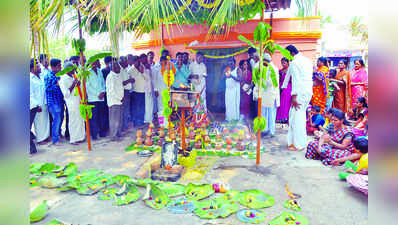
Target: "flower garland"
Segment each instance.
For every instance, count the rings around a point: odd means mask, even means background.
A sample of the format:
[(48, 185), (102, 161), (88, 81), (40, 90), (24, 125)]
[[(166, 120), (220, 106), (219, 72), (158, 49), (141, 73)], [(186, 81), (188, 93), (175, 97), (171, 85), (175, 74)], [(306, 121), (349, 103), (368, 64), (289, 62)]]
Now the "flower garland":
[[(248, 47), (242, 50), (228, 55), (218, 56), (208, 55), (204, 55), (204, 57), (216, 59), (222, 59), (231, 57), (244, 53), (248, 51)], [(194, 49), (189, 49), (189, 51), (196, 54), (197, 51), (193, 50)]]
[(254, 3), (255, 0), (239, 0), (239, 4), (242, 6), (243, 5), (248, 5)]

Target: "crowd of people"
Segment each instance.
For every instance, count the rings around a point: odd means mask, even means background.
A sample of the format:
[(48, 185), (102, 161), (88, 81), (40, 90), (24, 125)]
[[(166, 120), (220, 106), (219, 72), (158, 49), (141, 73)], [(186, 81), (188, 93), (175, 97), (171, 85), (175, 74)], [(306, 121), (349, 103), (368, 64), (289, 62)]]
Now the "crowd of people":
[[(131, 54), (117, 58), (105, 57), (102, 64), (106, 66), (102, 70), (99, 59), (90, 65), (90, 74), (85, 83), (88, 105), (91, 109), (92, 114), (89, 123), (90, 135), (92, 140), (110, 136), (112, 141), (118, 141), (130, 128), (135, 127), (141, 128), (155, 119), (163, 116), (163, 107), (161, 95), (163, 89), (167, 89), (161, 70), (166, 69), (166, 65), (172, 65), (175, 69), (175, 79), (172, 85), (173, 89), (192, 87), (196, 91), (201, 93), (202, 104), (206, 109), (206, 87), (205, 78), (207, 74), (207, 70), (203, 60), (203, 54), (198, 52), (194, 60), (190, 62), (188, 53), (178, 52), (173, 60), (168, 51), (163, 49), (159, 62), (154, 61), (155, 55), (153, 51), (137, 56)], [(69, 139), (70, 143), (75, 145), (85, 141), (86, 131), (83, 118), (80, 114), (81, 93), (80, 82), (76, 75), (76, 68), (59, 77), (55, 75), (64, 68), (85, 65), (86, 61), (85, 57), (73, 56), (65, 60), (62, 67), (62, 60), (53, 58), (49, 61), (47, 55), (41, 54), (39, 62), (31, 58), (30, 67), (30, 126), (34, 125), (35, 134), (31, 133), (31, 143), (30, 154), (37, 153), (34, 138), (38, 144), (47, 144), (50, 140), (54, 146), (61, 146), (61, 138)], [(63, 136), (60, 128), (65, 118), (65, 131)], [(167, 125), (167, 118), (165, 120), (163, 125)]]
[[(262, 132), (262, 136), (274, 137), (276, 123), (288, 123), (288, 149), (295, 151), (307, 149), (305, 157), (311, 159), (319, 159), (326, 165), (338, 165), (347, 160), (358, 159), (359, 154), (353, 144), (357, 138), (367, 138), (368, 107), (367, 102), (367, 74), (363, 60), (356, 60), (354, 70), (349, 72), (347, 60), (341, 60), (336, 68), (331, 68), (328, 58), (322, 57), (318, 58), (316, 66), (293, 45), (285, 47), (293, 57), (292, 61), (282, 57), (280, 69), (272, 62), (271, 55), (264, 53), (263, 65), (272, 67), (276, 74), (276, 86), (268, 68), (264, 88), (252, 83), (253, 70), (259, 67), (259, 56), (255, 49), (249, 48), (247, 59), (242, 60), (237, 64), (234, 57), (230, 58), (222, 75), (226, 82), (225, 97), (225, 121), (245, 120), (249, 125), (257, 114), (257, 103), (261, 100), (261, 115), (267, 119), (266, 129)], [(90, 133), (92, 140), (109, 136), (112, 141), (117, 141), (132, 127), (141, 127), (163, 116), (162, 91), (167, 88), (161, 71), (175, 69), (175, 78), (171, 89), (183, 89), (190, 88), (200, 93), (201, 102), (206, 112), (206, 83), (207, 71), (203, 53), (197, 52), (195, 58), (191, 60), (188, 53), (178, 52), (173, 60), (168, 50), (162, 50), (159, 62), (155, 62), (155, 55), (152, 51), (138, 56), (128, 55), (117, 58), (107, 57), (103, 59), (103, 69), (99, 60), (92, 63), (86, 86), (88, 105), (92, 107), (92, 115), (89, 121)], [(65, 128), (64, 138), (69, 140), (71, 144), (79, 144), (86, 139), (86, 131), (83, 118), (80, 114), (80, 98), (76, 90), (81, 85), (73, 70), (59, 77), (55, 75), (62, 69), (61, 60), (53, 58), (48, 62), (47, 55), (41, 55), (39, 62), (31, 60), (30, 73), (30, 120), (35, 128), (35, 135), (31, 134), (31, 154), (37, 153), (33, 138), (39, 144), (44, 144), (51, 140), (55, 146), (61, 145), (61, 125), (65, 119)], [(63, 68), (78, 66), (87, 59), (73, 56), (64, 61)], [(315, 140), (308, 144), (307, 135), (313, 135)], [(263, 88), (259, 97), (257, 88)]]

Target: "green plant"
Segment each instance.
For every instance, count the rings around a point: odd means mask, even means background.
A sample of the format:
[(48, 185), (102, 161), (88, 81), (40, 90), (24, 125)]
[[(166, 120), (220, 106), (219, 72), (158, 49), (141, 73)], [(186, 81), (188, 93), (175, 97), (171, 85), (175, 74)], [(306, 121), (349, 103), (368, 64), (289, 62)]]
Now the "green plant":
[[(259, 133), (266, 128), (266, 122), (265, 118), (261, 116), (261, 90), (267, 88), (265, 84), (269, 73), (273, 86), (277, 88), (278, 84), (276, 78), (276, 73), (272, 66), (269, 64), (265, 67), (263, 63), (264, 57), (264, 53), (268, 52), (272, 55), (277, 50), (285, 57), (291, 61), (292, 57), (286, 49), (279, 45), (275, 43), (270, 37), (270, 31), (272, 28), (268, 23), (259, 22), (255, 29), (253, 33), (253, 40), (251, 41), (241, 35), (238, 37), (241, 41), (245, 42), (252, 47), (256, 49), (259, 54), (259, 67), (253, 68), (252, 78), (252, 82), (257, 85), (258, 89), (258, 94), (259, 98), (258, 103), (258, 116), (254, 119), (253, 123), (253, 127), (254, 131), (258, 133), (257, 138), (257, 164), (259, 164), (260, 141), (260, 137)], [(268, 70), (270, 71), (268, 74)]]

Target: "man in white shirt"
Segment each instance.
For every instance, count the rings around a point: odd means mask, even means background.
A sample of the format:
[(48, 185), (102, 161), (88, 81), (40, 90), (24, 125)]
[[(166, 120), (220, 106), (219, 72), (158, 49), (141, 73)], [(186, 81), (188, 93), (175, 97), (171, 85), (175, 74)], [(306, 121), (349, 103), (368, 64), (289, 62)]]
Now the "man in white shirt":
[(99, 137), (104, 137), (106, 136), (105, 109), (104, 96), (105, 98), (105, 83), (103, 75), (100, 69), (99, 59), (92, 64), (92, 70), (90, 70), (90, 75), (86, 83), (86, 89), (88, 101), (88, 105), (95, 105), (92, 109), (92, 117), (89, 121), (90, 129), (90, 134), (93, 140), (97, 140), (99, 134)]
[[(80, 114), (80, 97), (76, 88), (79, 88), (80, 84), (79, 80), (74, 77), (75, 69), (62, 76), (59, 82), (59, 84), (62, 92), (67, 106), (69, 115), (69, 119), (68, 124), (69, 122), (70, 143), (75, 145), (84, 141), (85, 137), (85, 131), (84, 120)], [(70, 67), (74, 67), (73, 63), (69, 62), (64, 65), (64, 69)]]
[(194, 62), (190, 63), (189, 68), (191, 74), (190, 76), (195, 89), (195, 91), (200, 92), (201, 102), (204, 107), (204, 112), (207, 112), (206, 95), (206, 85), (207, 71), (206, 66), (203, 61), (204, 57), (203, 53), (201, 52), (197, 52), (196, 55), (196, 59)]
[[(30, 130), (32, 127), (32, 125), (35, 118), (37, 112), (41, 112), (40, 101), (40, 86), (37, 86), (37, 82), (35, 82), (36, 77), (38, 77), (41, 72), (41, 68), (36, 61), (37, 60), (31, 59), (30, 64)], [(33, 140), (34, 136), (32, 132), (30, 132), (30, 153), (31, 155), (37, 153), (36, 145), (35, 144)]]
[(306, 110), (310, 101), (312, 97), (312, 88), (313, 82), (312, 80), (313, 66), (311, 61), (300, 53), (295, 46), (289, 44), (286, 48), (290, 53), (293, 57), (293, 59), (289, 66), (285, 80), (281, 88), (286, 88), (291, 76), (292, 78), (292, 93), (291, 91), (292, 98), (291, 107), (289, 113), (288, 145), (288, 149), (296, 151), (301, 150), (305, 148), (307, 144), (306, 123)]
[(31, 72), (31, 90), (34, 89), (34, 90), (37, 94), (37, 100), (41, 109), (41, 112), (37, 111), (34, 121), (34, 129), (36, 137), (36, 140), (38, 144), (45, 144), (50, 134), (50, 128), (49, 113), (46, 102), (45, 86), (44, 81), (44, 76), (49, 72), (43, 72), (43, 70), (41, 70), (40, 74), (33, 74), (34, 75), (33, 77)]
[(133, 85), (133, 122), (135, 127), (140, 127), (144, 125), (145, 105), (145, 90), (146, 80), (147, 78), (145, 73), (144, 72), (144, 67), (139, 59), (137, 59), (134, 63), (134, 65), (129, 72), (131, 76), (135, 81)]
[[(266, 89), (262, 89), (261, 96), (262, 96), (261, 109), (262, 116), (266, 119), (267, 123), (266, 124), (266, 129), (264, 130), (264, 134), (270, 134), (271, 138), (275, 136), (275, 127), (277, 108), (280, 104), (279, 81), (279, 72), (277, 68), (271, 61), (271, 57), (268, 53), (264, 53), (264, 67), (268, 67), (267, 74), (267, 78), (265, 82)], [(276, 87), (273, 85), (271, 77), (271, 71), (270, 67), (272, 67), (275, 72), (275, 76), (277, 83)], [(258, 93), (257, 84), (254, 89), (254, 93)]]
[(47, 73), (51, 72), (50, 71), (49, 66), (49, 63), (48, 58), (46, 54), (40, 54), (40, 60), (41, 74), (43, 78)]
[(158, 124), (161, 126), (166, 127), (168, 122), (168, 119), (164, 118), (163, 113), (163, 103), (162, 98), (163, 100), (162, 94), (163, 90), (169, 89), (164, 81), (164, 80), (163, 76), (161, 72), (162, 65), (167, 63), (167, 58), (166, 56), (162, 56), (161, 58), (160, 56), (160, 63), (158, 63), (154, 65), (152, 70), (154, 87), (156, 98), (157, 111), (157, 115), (159, 119), (162, 119), (159, 121), (163, 121), (163, 124)]
[(107, 77), (106, 81), (107, 103), (108, 101), (109, 110), (110, 132), (110, 137), (112, 141), (118, 141), (121, 135), (122, 115), (122, 103), (124, 100), (124, 90), (122, 82), (123, 78), (121, 76), (119, 63), (115, 60), (112, 65), (112, 70)]
[(124, 132), (128, 129), (128, 125), (130, 118), (130, 111), (131, 113), (130, 106), (131, 108), (130, 101), (130, 92), (132, 89), (132, 84), (134, 83), (134, 79), (131, 77), (129, 72), (128, 71), (128, 67), (129, 65), (126, 57), (122, 56), (121, 56), (119, 60), (120, 70), (120, 75), (123, 80), (122, 85), (123, 83), (124, 91), (124, 96), (123, 107), (122, 128), (121, 128), (123, 133)]

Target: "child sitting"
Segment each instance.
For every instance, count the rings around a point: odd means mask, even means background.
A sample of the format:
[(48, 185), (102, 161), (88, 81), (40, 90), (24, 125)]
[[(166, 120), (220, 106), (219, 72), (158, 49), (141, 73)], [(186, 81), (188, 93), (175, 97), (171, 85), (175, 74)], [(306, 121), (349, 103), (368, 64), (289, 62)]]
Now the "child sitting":
[(329, 84), (329, 88), (328, 86), (329, 94), (329, 98), (327, 100), (326, 105), (326, 109), (330, 109), (332, 106), (333, 101), (334, 97), (334, 92), (335, 90), (339, 91), (340, 88), (339, 87), (337, 83), (338, 82), (333, 81), (335, 77), (337, 72), (336, 69), (330, 69), (329, 74), (329, 79), (330, 77)]
[[(333, 160), (331, 163), (334, 166), (340, 165), (346, 162), (347, 161), (354, 161), (354, 162), (360, 159), (363, 155), (368, 153), (368, 140), (364, 137), (357, 137), (353, 139), (353, 144), (356, 152), (346, 157), (341, 158)], [(348, 168), (344, 171), (346, 172), (353, 173), (358, 173), (367, 174), (367, 170), (355, 171), (354, 172), (354, 168), (357, 167), (355, 165), (350, 168)]]
[(321, 126), (319, 131), (314, 131), (316, 138), (320, 138), (323, 134), (333, 134), (334, 130), (333, 122), (332, 124), (330, 121), (332, 116), (334, 111), (335, 111), (335, 108), (330, 108), (325, 112), (326, 116), (325, 122), (323, 126)]
[(313, 135), (315, 131), (319, 130), (325, 123), (325, 121), (324, 117), (320, 114), (321, 110), (320, 106), (314, 105), (309, 113), (309, 119), (307, 122), (307, 135)]

